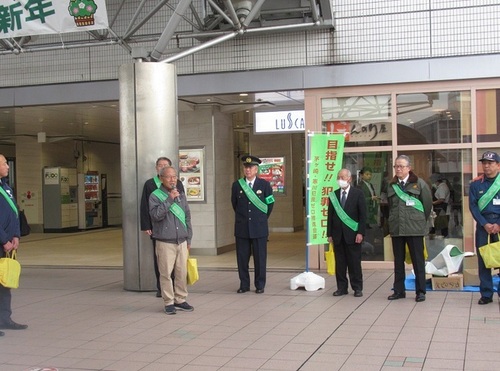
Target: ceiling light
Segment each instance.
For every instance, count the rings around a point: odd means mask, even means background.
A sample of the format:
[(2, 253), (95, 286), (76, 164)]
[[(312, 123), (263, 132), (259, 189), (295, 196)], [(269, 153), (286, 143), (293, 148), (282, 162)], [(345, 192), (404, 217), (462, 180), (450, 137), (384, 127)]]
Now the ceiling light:
[(240, 93), (239, 96), (241, 97), (245, 97), (249, 95), (246, 93)]

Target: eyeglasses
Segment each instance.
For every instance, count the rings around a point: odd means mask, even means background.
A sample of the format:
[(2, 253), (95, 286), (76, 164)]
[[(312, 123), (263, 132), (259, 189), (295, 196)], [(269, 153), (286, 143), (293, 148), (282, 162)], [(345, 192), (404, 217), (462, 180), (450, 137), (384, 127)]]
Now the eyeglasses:
[(161, 176), (160, 174), (160, 177), (168, 179), (175, 179), (178, 177), (176, 176)]
[(394, 165), (393, 168), (397, 169), (401, 169), (409, 166), (407, 165)]

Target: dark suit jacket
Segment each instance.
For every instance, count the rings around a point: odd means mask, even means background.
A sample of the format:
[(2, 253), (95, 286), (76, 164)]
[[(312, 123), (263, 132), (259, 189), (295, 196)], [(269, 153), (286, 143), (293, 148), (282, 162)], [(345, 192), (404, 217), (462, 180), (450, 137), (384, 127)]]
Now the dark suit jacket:
[[(266, 215), (251, 203), (242, 189), (238, 181), (235, 181), (232, 186), (231, 199), (232, 205), (235, 212), (235, 231), (234, 236), (242, 238), (260, 238), (269, 236), (268, 223), (268, 218), (272, 211), (274, 203), (268, 204), (268, 211)], [(254, 192), (265, 204), (266, 197), (272, 195), (272, 189), (270, 183), (263, 179), (257, 177), (252, 188)]]
[[(141, 231), (152, 230), (152, 224), (149, 212), (149, 197), (157, 188), (154, 178), (151, 178), (146, 181), (144, 185), (141, 199), (140, 210), (140, 217)], [(181, 181), (178, 178), (176, 186), (180, 193), (184, 193), (184, 187)]]
[[(334, 244), (340, 244), (343, 235), (347, 244), (354, 244), (356, 235), (358, 233), (365, 235), (367, 215), (367, 212), (365, 200), (363, 192), (359, 188), (355, 188), (351, 184), (344, 209), (344, 210), (354, 221), (358, 222), (358, 231), (356, 232), (344, 224), (340, 219), (333, 207), (331, 201), (329, 202), (327, 224), (327, 237), (332, 237)], [(340, 204), (340, 194), (340, 188), (334, 192)]]

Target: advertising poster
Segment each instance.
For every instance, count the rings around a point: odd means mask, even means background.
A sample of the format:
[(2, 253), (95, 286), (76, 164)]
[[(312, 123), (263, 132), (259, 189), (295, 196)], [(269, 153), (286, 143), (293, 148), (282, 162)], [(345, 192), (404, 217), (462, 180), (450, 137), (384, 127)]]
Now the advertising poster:
[(183, 184), (188, 202), (197, 201), (205, 201), (205, 190), (204, 167), (204, 148), (183, 148), (179, 150), (179, 178)]
[(259, 177), (268, 181), (271, 185), (274, 194), (285, 194), (285, 161), (284, 157), (272, 157), (270, 158), (261, 158), (262, 162), (259, 167)]
[(328, 199), (329, 193), (339, 188), (336, 181), (337, 173), (342, 167), (344, 143), (344, 134), (310, 134), (310, 151), (308, 177), (309, 182), (308, 187), (309, 212), (308, 225), (309, 244), (323, 244), (327, 243), (326, 228), (327, 227)]

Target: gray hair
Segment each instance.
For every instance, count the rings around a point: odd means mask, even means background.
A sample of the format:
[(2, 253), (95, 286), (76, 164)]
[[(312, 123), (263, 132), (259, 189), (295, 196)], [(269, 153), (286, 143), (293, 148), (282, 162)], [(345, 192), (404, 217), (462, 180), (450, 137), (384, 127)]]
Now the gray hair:
[(411, 166), (411, 162), (409, 157), (405, 155), (400, 155), (396, 158), (396, 162), (398, 159), (405, 160), (407, 162), (407, 166)]

